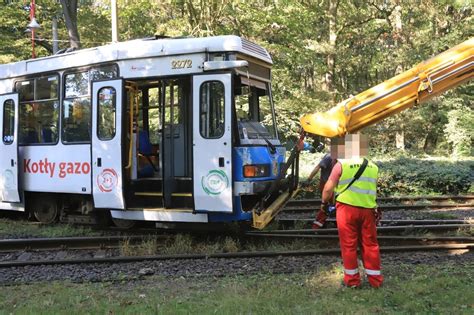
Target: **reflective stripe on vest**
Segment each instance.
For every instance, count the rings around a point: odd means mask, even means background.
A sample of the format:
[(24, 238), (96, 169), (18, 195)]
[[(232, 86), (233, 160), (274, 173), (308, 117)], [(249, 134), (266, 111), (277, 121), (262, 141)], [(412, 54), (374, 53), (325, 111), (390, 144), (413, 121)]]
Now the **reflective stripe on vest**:
[(354, 206), (366, 208), (377, 208), (376, 199), (376, 184), (378, 173), (378, 167), (373, 163), (369, 161), (367, 166), (360, 178), (353, 183), (348, 189), (344, 191), (346, 187), (353, 179), (361, 165), (363, 160), (364, 159), (344, 159), (338, 160), (341, 164), (342, 168), (342, 172), (337, 186), (335, 190), (336, 194), (343, 192), (337, 196), (337, 201)]

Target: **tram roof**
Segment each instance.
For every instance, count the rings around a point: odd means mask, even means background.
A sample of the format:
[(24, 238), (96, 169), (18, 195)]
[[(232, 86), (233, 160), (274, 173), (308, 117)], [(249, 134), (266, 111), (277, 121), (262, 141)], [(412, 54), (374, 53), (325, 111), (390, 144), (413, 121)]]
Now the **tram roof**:
[(238, 36), (230, 35), (220, 36), (197, 38), (168, 38), (162, 39), (148, 38), (115, 43), (98, 47), (79, 50), (67, 53), (55, 55), (8, 64), (0, 65), (0, 79), (27, 75), (31, 74), (84, 66), (101, 63), (123, 60), (179, 55), (209, 52), (237, 52), (254, 57), (267, 63), (272, 65), (272, 60), (268, 52), (261, 46)]

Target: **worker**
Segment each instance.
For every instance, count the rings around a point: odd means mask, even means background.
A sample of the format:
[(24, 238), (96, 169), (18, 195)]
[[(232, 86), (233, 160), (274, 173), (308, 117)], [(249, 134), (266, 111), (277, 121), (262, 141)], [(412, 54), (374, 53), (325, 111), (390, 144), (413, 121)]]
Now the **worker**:
[(376, 230), (376, 226), (381, 217), (380, 212), (377, 211), (376, 196), (376, 184), (378, 173), (378, 166), (362, 157), (367, 153), (367, 139), (356, 134), (346, 136), (346, 139), (334, 139), (337, 144), (337, 151), (338, 161), (334, 166), (327, 182), (323, 190), (321, 210), (326, 212), (334, 192), (335, 192), (337, 226), (339, 235), (341, 252), (344, 268), (344, 284), (349, 287), (359, 287), (361, 283), (360, 275), (358, 270), (357, 249), (359, 243), (361, 247), (362, 260), (369, 283), (372, 287), (378, 288), (382, 285), (383, 279), (381, 272), (381, 263)]
[[(331, 148), (331, 153), (324, 154), (324, 156), (318, 164), (309, 175), (305, 186), (309, 185), (318, 172), (321, 171), (320, 176), (319, 189), (322, 194), (323, 189), (329, 177), (333, 167), (336, 162), (336, 158), (337, 158), (335, 149)], [(318, 229), (323, 227), (329, 215), (328, 211), (324, 211), (321, 209), (316, 213), (316, 217), (313, 222), (312, 227), (314, 229)]]

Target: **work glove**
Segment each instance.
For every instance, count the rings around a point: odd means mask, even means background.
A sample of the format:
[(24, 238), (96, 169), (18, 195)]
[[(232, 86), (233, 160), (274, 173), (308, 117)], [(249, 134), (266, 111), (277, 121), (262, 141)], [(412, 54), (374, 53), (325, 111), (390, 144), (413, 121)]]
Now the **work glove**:
[(382, 210), (381, 210), (377, 208), (374, 211), (375, 216), (375, 220), (376, 226), (380, 225), (380, 222), (382, 218)]
[(316, 218), (313, 222), (312, 227), (312, 229), (318, 229), (323, 227), (328, 217), (329, 204), (322, 204), (321, 207), (316, 216)]

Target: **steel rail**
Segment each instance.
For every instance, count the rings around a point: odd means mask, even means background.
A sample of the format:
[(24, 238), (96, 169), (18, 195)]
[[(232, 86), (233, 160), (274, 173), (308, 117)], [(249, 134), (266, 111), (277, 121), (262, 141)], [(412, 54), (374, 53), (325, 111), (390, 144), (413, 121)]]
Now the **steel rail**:
[[(408, 209), (406, 210), (413, 209), (426, 209), (433, 210), (440, 209), (438, 210), (449, 209), (474, 209), (474, 203), (446, 204), (407, 204), (391, 205), (379, 204), (377, 208), (386, 211), (401, 210)], [(304, 212), (313, 211), (318, 208), (321, 204), (316, 204), (312, 205), (300, 206), (290, 207), (286, 207), (281, 210), (281, 212)]]
[[(429, 237), (421, 236), (390, 236), (380, 235), (376, 237), (378, 240), (389, 241), (408, 241), (431, 242), (465, 242), (470, 243), (474, 242), (474, 237), (452, 236)], [(275, 238), (300, 238), (307, 239), (330, 240), (338, 240), (340, 236), (332, 234), (321, 235), (315, 234), (289, 234), (273, 233), (271, 231), (263, 233), (247, 233), (246, 236), (268, 238), (266, 237)]]
[[(448, 219), (444, 220), (422, 219), (418, 220), (396, 219), (389, 220), (380, 220), (380, 224), (386, 224), (397, 223), (397, 225), (425, 225), (448, 224), (473, 224), (474, 220), (468, 219), (463, 220), (461, 219)], [(282, 223), (303, 222), (312, 223), (314, 220), (314, 218), (276, 218), (275, 220)], [(327, 219), (326, 222), (334, 223), (337, 221), (334, 219)]]
[[(377, 232), (383, 232), (402, 231), (414, 229), (427, 230), (447, 230), (463, 228), (473, 228), (474, 224), (444, 224), (440, 225), (415, 225), (393, 226), (387, 226), (377, 227)], [(336, 233), (338, 232), (337, 228), (323, 228), (321, 229), (307, 229), (285, 230), (273, 230), (271, 234), (292, 234), (296, 233), (301, 234), (314, 234), (312, 233), (321, 234), (325, 234)], [(253, 231), (246, 234), (262, 234), (268, 232), (261, 232)]]
[[(433, 201), (444, 201), (448, 200), (467, 201), (474, 200), (474, 195), (467, 195), (451, 196), (445, 195), (447, 196), (416, 196), (412, 197), (408, 196), (390, 197), (378, 197), (377, 200), (379, 202), (385, 202), (385, 203), (397, 201), (418, 201), (422, 200)], [(321, 199), (317, 198), (310, 198), (308, 199), (293, 199), (287, 202), (288, 207), (289, 206), (305, 204), (313, 205), (314, 204), (321, 204)]]
[(17, 250), (43, 250), (66, 249), (87, 249), (104, 248), (117, 247), (121, 242), (128, 241), (133, 244), (150, 239), (169, 239), (170, 236), (166, 235), (141, 235), (139, 236), (112, 236), (90, 237), (72, 237), (50, 238), (15, 239), (10, 239), (0, 240), (0, 252), (7, 252)]
[[(54, 260), (20, 261), (4, 261), (0, 262), (0, 268), (5, 268), (27, 266), (61, 265), (72, 264), (124, 263), (143, 261), (183, 260), (213, 259), (252, 258), (296, 256), (331, 255), (340, 254), (340, 248), (331, 248), (329, 249), (307, 250), (283, 251), (242, 252), (236, 253), (193, 254), (171, 255), (143, 256), (127, 257), (91, 258), (86, 259)], [(433, 250), (469, 250), (474, 248), (474, 243), (465, 243), (463, 244), (420, 245), (396, 246), (383, 246), (379, 249), (384, 252), (428, 251)]]
[[(398, 201), (415, 201), (422, 200), (435, 201), (440, 200), (444, 201), (447, 200), (463, 200), (467, 201), (470, 200), (474, 200), (474, 195), (445, 195), (443, 196), (411, 196), (377, 197), (377, 201), (381, 202)], [(308, 199), (294, 199), (288, 202), (287, 205), (296, 204), (316, 204), (314, 203), (320, 204), (321, 200), (316, 198), (312, 198)]]

